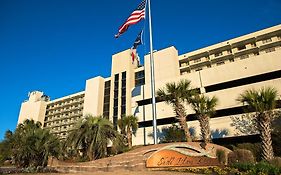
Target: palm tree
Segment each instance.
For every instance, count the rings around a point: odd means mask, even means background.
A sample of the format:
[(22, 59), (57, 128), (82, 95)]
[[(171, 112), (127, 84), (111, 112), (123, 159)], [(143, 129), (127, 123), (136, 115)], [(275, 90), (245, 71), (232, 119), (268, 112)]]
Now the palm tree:
[(213, 115), (215, 111), (215, 106), (217, 105), (218, 101), (219, 100), (215, 97), (210, 98), (204, 95), (200, 95), (198, 94), (193, 97), (190, 104), (195, 112), (199, 121), (200, 125), (202, 138), (205, 143), (210, 143), (211, 141), (211, 135), (209, 122), (211, 115)]
[(32, 166), (36, 167), (41, 166), (47, 166), (47, 161), (49, 156), (53, 156), (58, 157), (60, 150), (60, 143), (58, 138), (50, 133), (49, 130), (43, 129), (41, 127), (41, 123), (26, 119), (23, 123), (18, 125), (16, 129), (14, 134), (12, 134), (10, 139), (12, 143), (10, 143), (12, 146), (12, 154), (14, 159), (16, 163), (19, 167), (25, 167)]
[(110, 141), (114, 141), (117, 137), (118, 133), (114, 129), (113, 124), (108, 120), (100, 116), (96, 117), (95, 117), (91, 115), (88, 115), (83, 118), (79, 120), (75, 127), (75, 128), (69, 135), (67, 139), (67, 143), (66, 144), (71, 147), (73, 147), (77, 150), (79, 150), (90, 160), (103, 157), (107, 154), (107, 146), (109, 142)]
[(130, 115), (128, 116), (124, 116), (120, 119), (118, 121), (118, 125), (120, 129), (126, 136), (128, 144), (129, 149), (133, 148), (132, 147), (132, 134), (136, 135), (136, 131), (138, 128), (138, 118), (134, 117), (136, 116)]
[(191, 82), (188, 80), (181, 80), (180, 82), (176, 83), (175, 82), (171, 83), (167, 83), (164, 88), (160, 89), (157, 90), (156, 94), (168, 104), (172, 106), (176, 115), (177, 120), (178, 120), (181, 127), (184, 131), (187, 142), (192, 141), (191, 137), (186, 120), (186, 115), (187, 117), (185, 106), (184, 108), (185, 102), (190, 102), (191, 97), (195, 94), (195, 90), (191, 90), (191, 85), (190, 87)]
[(271, 131), (271, 123), (274, 115), (273, 110), (275, 109), (276, 105), (277, 95), (277, 91), (275, 88), (271, 87), (265, 87), (258, 90), (253, 90), (255, 89), (245, 91), (241, 94), (240, 95), (237, 100), (242, 103), (247, 105), (247, 109), (251, 112), (254, 111), (255, 113), (255, 117), (259, 132), (260, 132), (260, 136), (262, 143), (262, 158), (268, 161), (268, 160), (272, 159), (274, 155), (272, 146)]

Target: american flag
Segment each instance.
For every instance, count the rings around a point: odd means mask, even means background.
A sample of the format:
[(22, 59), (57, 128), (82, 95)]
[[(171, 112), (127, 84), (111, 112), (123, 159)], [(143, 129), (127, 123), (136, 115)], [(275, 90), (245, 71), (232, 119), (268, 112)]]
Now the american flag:
[(126, 32), (129, 26), (137, 23), (140, 21), (145, 18), (145, 12), (146, 0), (143, 0), (138, 6), (131, 14), (122, 26), (119, 28), (118, 32), (119, 33), (115, 35), (115, 38), (118, 38), (122, 33)]

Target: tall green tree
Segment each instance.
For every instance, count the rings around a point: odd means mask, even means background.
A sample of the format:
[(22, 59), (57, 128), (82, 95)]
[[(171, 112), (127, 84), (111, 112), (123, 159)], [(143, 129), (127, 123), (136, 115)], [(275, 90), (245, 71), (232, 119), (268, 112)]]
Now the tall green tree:
[(253, 89), (244, 91), (237, 99), (237, 100), (245, 105), (247, 105), (247, 109), (249, 112), (254, 111), (255, 113), (254, 117), (255, 115), (256, 122), (258, 125), (258, 129), (260, 133), (260, 137), (262, 142), (262, 158), (266, 160), (268, 160), (272, 159), (274, 155), (272, 146), (271, 129), (272, 131), (271, 124), (274, 114), (273, 110), (276, 108), (277, 92), (276, 88), (270, 87), (265, 87), (258, 90)]
[(13, 132), (9, 130), (8, 129), (5, 133), (4, 140), (0, 142), (0, 165), (2, 164), (7, 160), (11, 160), (12, 158), (12, 151), (11, 147), (12, 149), (13, 139)]
[(202, 94), (203, 95), (199, 95), (200, 94), (193, 96), (193, 97), (190, 104), (191, 104), (192, 107), (196, 114), (200, 124), (201, 134), (202, 138), (205, 143), (210, 143), (211, 141), (211, 134), (209, 120), (210, 122), (210, 117), (214, 114), (216, 105), (218, 104), (218, 99), (215, 97), (210, 98)]
[(118, 125), (121, 131), (125, 134), (127, 139), (128, 147), (130, 150), (132, 147), (132, 137), (133, 133), (135, 135), (138, 128), (138, 120), (135, 116), (131, 115), (127, 115), (129, 116), (124, 116), (120, 119), (118, 121)]
[(32, 166), (36, 167), (41, 166), (47, 166), (48, 157), (51, 156), (58, 157), (60, 150), (60, 142), (58, 138), (49, 132), (49, 130), (43, 129), (41, 127), (41, 123), (26, 119), (23, 123), (18, 125), (16, 129), (14, 134), (10, 135), (10, 143), (12, 151), (12, 155), (17, 166), (22, 167), (27, 167)]
[(113, 143), (118, 137), (118, 133), (114, 128), (112, 123), (108, 120), (100, 116), (96, 117), (95, 117), (91, 115), (88, 115), (83, 118), (79, 120), (74, 129), (68, 136), (66, 145), (72, 147), (73, 147), (77, 150), (80, 150), (84, 156), (85, 156), (90, 160), (96, 159), (99, 158), (106, 156), (107, 152), (107, 146), (111, 140)]
[(164, 88), (160, 89), (157, 90), (156, 94), (168, 104), (172, 106), (176, 115), (177, 120), (178, 120), (181, 127), (184, 130), (186, 139), (188, 142), (192, 141), (192, 140), (188, 127), (186, 120), (186, 115), (187, 117), (185, 106), (185, 104), (190, 102), (191, 97), (195, 94), (195, 91), (191, 89), (191, 82), (188, 80), (182, 80), (177, 83), (173, 82), (171, 83), (167, 83)]

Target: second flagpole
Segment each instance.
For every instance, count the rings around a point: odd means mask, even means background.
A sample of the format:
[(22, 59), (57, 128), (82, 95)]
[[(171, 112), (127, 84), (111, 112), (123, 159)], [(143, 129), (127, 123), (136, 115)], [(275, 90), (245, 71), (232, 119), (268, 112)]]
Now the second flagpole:
[(153, 48), (152, 31), (151, 8), (150, 0), (147, 0), (149, 15), (149, 27), (150, 45), (150, 61), (151, 79), (151, 86), (152, 104), (152, 110), (153, 124), (153, 128), (154, 144), (157, 144), (157, 129), (156, 112), (156, 106), (155, 89), (155, 84), (154, 69), (154, 65)]

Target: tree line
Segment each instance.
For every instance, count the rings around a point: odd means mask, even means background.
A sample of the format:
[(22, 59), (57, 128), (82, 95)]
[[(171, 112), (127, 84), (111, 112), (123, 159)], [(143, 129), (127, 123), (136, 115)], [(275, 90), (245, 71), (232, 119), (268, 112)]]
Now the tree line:
[[(41, 123), (33, 120), (26, 120), (21, 124), (19, 124), (14, 132), (7, 131), (4, 139), (0, 144), (0, 162), (10, 159), (19, 167), (39, 166), (43, 167), (47, 165), (48, 157), (53, 156), (63, 160), (79, 161), (92, 160), (123, 152), (132, 148), (132, 135), (135, 134), (138, 128), (138, 119), (134, 116), (123, 116), (117, 121), (119, 130), (115, 130), (112, 122), (102, 116), (98, 116), (86, 115), (78, 121), (65, 140), (61, 140), (47, 129), (43, 129)], [(186, 119), (187, 115), (185, 106), (190, 105), (194, 111), (200, 124), (201, 134), (203, 143), (207, 143), (211, 142), (210, 122), (210, 118), (214, 113), (219, 100), (215, 97), (210, 97), (191, 88), (191, 82), (187, 80), (182, 80), (178, 82), (167, 83), (163, 88), (157, 90), (157, 96), (173, 107), (176, 119), (178, 120), (180, 127), (183, 130), (186, 141), (190, 142), (192, 139)], [(241, 93), (236, 100), (244, 105), (246, 110), (255, 113), (254, 120), (256, 121), (262, 142), (262, 155), (263, 159), (268, 160), (272, 159), (274, 155), (272, 147), (271, 128), (271, 123), (275, 115), (274, 110), (276, 107), (276, 102), (278, 97), (277, 90), (271, 87), (266, 87), (259, 90), (247, 90)], [(111, 149), (107, 149), (109, 145)]]

